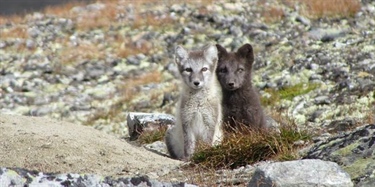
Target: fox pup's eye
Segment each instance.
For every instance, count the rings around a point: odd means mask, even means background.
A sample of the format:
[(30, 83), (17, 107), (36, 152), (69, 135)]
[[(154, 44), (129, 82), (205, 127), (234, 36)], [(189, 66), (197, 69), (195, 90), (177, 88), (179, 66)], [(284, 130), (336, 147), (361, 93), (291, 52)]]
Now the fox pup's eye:
[(184, 71), (188, 72), (192, 72), (192, 68), (185, 68)]
[(203, 67), (201, 71), (204, 72), (208, 70), (207, 66), (206, 68), (205, 66), (204, 69)]

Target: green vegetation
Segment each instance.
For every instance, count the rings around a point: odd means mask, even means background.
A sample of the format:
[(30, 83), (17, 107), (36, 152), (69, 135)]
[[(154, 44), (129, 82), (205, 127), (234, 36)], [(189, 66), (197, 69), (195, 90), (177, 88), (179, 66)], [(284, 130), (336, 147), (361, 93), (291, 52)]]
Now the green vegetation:
[(288, 124), (290, 125), (285, 125), (280, 128), (280, 132), (274, 132), (257, 131), (246, 128), (246, 130), (242, 132), (238, 132), (226, 135), (226, 138), (221, 145), (213, 147), (201, 145), (192, 157), (191, 162), (204, 168), (210, 169), (231, 168), (231, 169), (266, 160), (276, 160), (280, 161), (297, 159), (298, 157), (297, 150), (303, 146), (294, 143), (301, 140), (306, 143), (311, 139), (312, 135), (306, 131), (298, 131), (295, 125)]
[(320, 86), (320, 84), (309, 84), (299, 83), (301, 84), (292, 85), (294, 86), (285, 87), (279, 90), (273, 89), (267, 89), (264, 91), (270, 94), (270, 97), (265, 98), (264, 96), (261, 100), (261, 101), (264, 106), (273, 106), (273, 105), (281, 100), (285, 99), (288, 100), (292, 100), (294, 97), (308, 93), (313, 90), (314, 90)]
[(305, 86), (305, 84), (302, 83), (292, 86), (281, 89), (279, 92), (281, 99), (285, 99), (290, 100), (299, 95), (302, 95), (307, 93), (319, 87), (321, 85), (317, 84), (309, 84)]

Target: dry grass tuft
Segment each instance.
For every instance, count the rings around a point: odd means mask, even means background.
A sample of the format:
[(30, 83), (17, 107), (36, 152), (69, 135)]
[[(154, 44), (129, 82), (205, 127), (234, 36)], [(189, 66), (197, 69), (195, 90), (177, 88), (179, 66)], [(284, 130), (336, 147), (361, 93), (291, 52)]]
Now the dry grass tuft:
[(152, 83), (156, 83), (160, 82), (162, 77), (161, 72), (157, 71), (153, 71), (142, 75), (133, 77), (126, 80), (123, 85), (120, 85), (119, 90), (120, 93), (123, 93), (121, 99), (117, 102), (124, 104), (132, 100), (137, 94), (137, 93), (141, 91), (138, 89), (140, 86)]
[(292, 160), (298, 158), (297, 150), (303, 146), (295, 143), (295, 142), (300, 141), (306, 142), (311, 139), (312, 135), (306, 131), (299, 131), (296, 127), (294, 123), (285, 123), (280, 128), (280, 132), (273, 131), (255, 130), (244, 125), (241, 130), (234, 133), (226, 133), (226, 137), (222, 144), (214, 147), (206, 146), (200, 146), (191, 159), (192, 163), (196, 164), (204, 168), (217, 169), (229, 168), (231, 169), (236, 168), (261, 161), (273, 159), (274, 160)]
[(72, 46), (63, 48), (60, 53), (60, 57), (61, 56), (65, 58), (62, 58), (62, 64), (74, 64), (74, 62), (81, 62), (82, 60), (89, 59), (99, 59), (102, 57), (104, 57), (104, 53), (97, 45), (93, 44), (87, 44), (83, 43), (77, 46)]
[(76, 1), (71, 1), (73, 2), (68, 2), (60, 5), (54, 6), (49, 6), (44, 9), (43, 12), (47, 14), (59, 16), (67, 16), (74, 6), (75, 7), (79, 6), (83, 6), (87, 3)]
[(19, 23), (23, 22), (24, 18), (22, 16), (16, 15), (12, 15), (8, 16), (0, 16), (0, 25), (4, 25), (10, 23)]
[(158, 141), (162, 141), (164, 138), (165, 133), (167, 129), (167, 125), (160, 124), (162, 125), (159, 125), (158, 129), (157, 129), (150, 131), (145, 131), (141, 133), (137, 140), (138, 143), (142, 145), (145, 144), (149, 144)]
[(101, 9), (97, 10), (90, 11), (86, 11), (84, 14), (78, 13), (79, 17), (77, 17), (77, 29), (82, 30), (88, 30), (96, 28), (107, 28), (111, 26), (116, 18), (118, 12), (117, 7), (115, 3), (105, 3), (105, 7)]
[(118, 57), (125, 58), (131, 55), (142, 54), (146, 55), (150, 54), (153, 48), (154, 48), (152, 43), (147, 41), (136, 43), (132, 42), (132, 40), (130, 39), (125, 39), (123, 43), (118, 47), (117, 46), (115, 54), (116, 53)]
[(335, 17), (349, 17), (353, 16), (360, 10), (361, 6), (361, 4), (359, 0), (300, 0), (305, 6), (307, 11), (303, 12), (307, 17), (314, 18)]
[[(375, 124), (375, 101), (371, 102), (373, 103), (369, 103), (370, 107), (370, 111), (368, 111), (365, 118), (365, 122), (369, 124)], [(375, 91), (373, 91), (373, 94), (372, 96), (375, 100)]]
[(275, 22), (282, 20), (285, 16), (283, 9), (280, 8), (275, 6), (267, 6), (263, 9), (262, 13), (262, 17), (265, 21), (270, 23)]
[(163, 26), (164, 27), (169, 24), (171, 24), (175, 21), (169, 16), (167, 14), (164, 18), (164, 16), (159, 16), (151, 14), (138, 14), (135, 19), (133, 24), (133, 28), (141, 28), (145, 26), (150, 27), (159, 27)]
[(1, 37), (2, 39), (9, 38), (22, 38), (24, 39), (28, 37), (27, 29), (26, 28), (21, 26), (16, 26), (18, 27), (14, 27), (8, 30), (2, 29), (0, 32)]

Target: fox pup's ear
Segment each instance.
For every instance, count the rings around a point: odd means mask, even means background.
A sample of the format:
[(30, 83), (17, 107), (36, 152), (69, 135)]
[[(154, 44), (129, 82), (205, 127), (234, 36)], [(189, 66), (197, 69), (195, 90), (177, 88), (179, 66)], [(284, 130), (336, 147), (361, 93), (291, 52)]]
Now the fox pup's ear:
[(204, 51), (204, 55), (205, 57), (208, 61), (216, 63), (218, 59), (218, 52), (216, 46), (212, 45), (209, 45)]
[(177, 64), (181, 64), (179, 63), (184, 59), (188, 57), (188, 52), (181, 46), (177, 46), (175, 50), (175, 61)]
[(226, 54), (227, 54), (227, 53), (226, 49), (219, 44), (216, 44), (216, 47), (218, 51), (218, 58), (220, 58)]
[(238, 55), (247, 59), (247, 63), (248, 62), (252, 64), (254, 62), (254, 58), (253, 49), (251, 45), (249, 44), (244, 44), (243, 46), (238, 49), (237, 53)]

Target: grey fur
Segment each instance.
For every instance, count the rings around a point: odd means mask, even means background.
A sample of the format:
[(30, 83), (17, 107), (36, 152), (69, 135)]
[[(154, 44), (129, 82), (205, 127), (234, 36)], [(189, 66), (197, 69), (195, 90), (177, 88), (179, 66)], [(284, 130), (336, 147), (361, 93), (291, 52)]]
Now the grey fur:
[(262, 107), (261, 106), (259, 96), (252, 84), (252, 67), (254, 60), (253, 48), (250, 44), (246, 44), (241, 47), (235, 52), (227, 52), (225, 48), (218, 44), (217, 45), (219, 59), (217, 73), (218, 78), (223, 90), (223, 115), (227, 130), (236, 129), (242, 124), (258, 129), (262, 129), (266, 128), (266, 123)]

